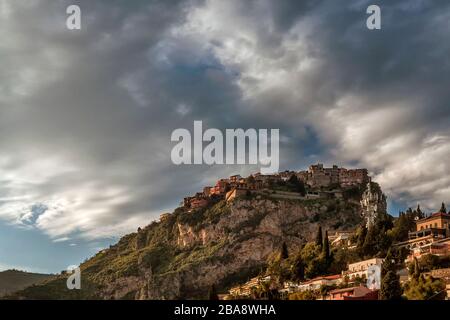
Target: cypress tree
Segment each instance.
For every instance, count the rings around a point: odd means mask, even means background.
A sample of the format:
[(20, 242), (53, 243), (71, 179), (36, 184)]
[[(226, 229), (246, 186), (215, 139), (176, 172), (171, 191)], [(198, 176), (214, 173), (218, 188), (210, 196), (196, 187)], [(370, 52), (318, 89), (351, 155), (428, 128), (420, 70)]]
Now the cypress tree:
[(382, 279), (380, 293), (380, 300), (396, 300), (401, 298), (402, 293), (401, 284), (400, 286), (399, 276), (393, 271), (389, 271)]
[(424, 217), (424, 215), (422, 211), (421, 210), (420, 205), (419, 203), (416, 210), (417, 214), (417, 217), (420, 219)]
[(372, 227), (368, 229), (362, 248), (361, 253), (364, 257), (369, 257), (373, 256), (378, 253), (378, 244), (377, 239), (378, 241), (379, 232), (376, 226), (372, 226)]
[(442, 202), (441, 207), (439, 212), (442, 213), (447, 213), (446, 207), (444, 202)]
[(214, 284), (212, 284), (209, 290), (208, 295), (209, 300), (219, 300), (219, 298)]
[(323, 240), (323, 243), (322, 250), (325, 260), (325, 261), (327, 264), (327, 266), (330, 262), (330, 247), (328, 237), (328, 231), (325, 231), (325, 236)]
[(397, 270), (395, 259), (393, 253), (391, 249), (389, 249), (387, 254), (383, 262), (381, 269), (381, 276), (384, 277), (390, 271), (394, 272), (395, 275), (396, 271), (396, 268)]
[(304, 280), (304, 271), (305, 267), (301, 257), (301, 254), (298, 254), (294, 262), (293, 269), (294, 279), (298, 281)]
[(357, 248), (361, 249), (363, 247), (364, 243), (367, 233), (367, 228), (365, 225), (361, 227), (358, 233), (357, 242)]
[(419, 279), (421, 272), (420, 273), (420, 268), (419, 263), (417, 258), (415, 256), (414, 261), (414, 269), (413, 278), (417, 280)]
[(280, 258), (283, 260), (288, 258), (289, 256), (288, 250), (287, 246), (285, 242), (283, 242), (282, 245), (281, 249)]
[(316, 237), (316, 244), (321, 247), (322, 247), (323, 237), (322, 233), (322, 229), (320, 225), (318, 228), (318, 229)]

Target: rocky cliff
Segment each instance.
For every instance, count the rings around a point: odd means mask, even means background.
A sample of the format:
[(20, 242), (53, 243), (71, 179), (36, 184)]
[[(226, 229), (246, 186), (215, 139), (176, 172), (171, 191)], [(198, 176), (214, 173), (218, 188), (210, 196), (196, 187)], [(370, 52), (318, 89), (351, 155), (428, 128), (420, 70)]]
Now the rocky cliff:
[(386, 197), (378, 184), (373, 182), (369, 181), (366, 186), (365, 190), (362, 194), (360, 202), (361, 208), (361, 214), (366, 222), (366, 227), (370, 228), (373, 224), (376, 218), (379, 213), (387, 213), (387, 202)]
[(213, 284), (222, 291), (257, 274), (265, 265), (269, 254), (278, 249), (282, 242), (286, 242), (290, 250), (294, 250), (307, 241), (313, 239), (319, 224), (326, 230), (341, 230), (354, 228), (362, 222), (360, 199), (316, 199), (312, 200), (284, 199), (256, 196), (247, 196), (228, 202), (222, 200), (206, 208), (191, 212), (179, 208), (159, 222), (154, 222), (132, 234), (125, 236), (115, 245), (98, 253), (81, 265), (82, 288), (78, 293), (69, 292), (65, 287), (65, 276), (41, 286), (32, 287), (18, 293), (16, 298), (73, 298), (118, 299), (156, 299), (205, 298), (209, 287)]

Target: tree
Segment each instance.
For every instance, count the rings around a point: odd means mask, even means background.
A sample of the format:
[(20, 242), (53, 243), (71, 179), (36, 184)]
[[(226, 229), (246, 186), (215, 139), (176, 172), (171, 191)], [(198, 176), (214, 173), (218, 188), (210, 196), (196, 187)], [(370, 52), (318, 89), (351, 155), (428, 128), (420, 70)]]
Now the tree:
[(268, 259), (268, 263), (267, 272), (273, 277), (275, 282), (280, 285), (284, 283), (285, 280), (291, 278), (291, 269), (290, 260), (282, 258), (283, 253), (283, 244), (281, 249), (274, 252), (270, 255)]
[(399, 279), (399, 276), (393, 271), (388, 271), (386, 275), (382, 278), (380, 293), (380, 300), (396, 300), (400, 299), (402, 295), (402, 291)]
[(419, 279), (421, 272), (420, 273), (420, 268), (418, 260), (415, 256), (414, 258), (414, 265), (413, 278), (417, 280)]
[(357, 249), (356, 250), (358, 254), (360, 257), (364, 257), (363, 247), (364, 245), (365, 239), (367, 235), (367, 227), (364, 225), (360, 227), (359, 228), (357, 232), (356, 245)]
[(297, 281), (301, 281), (304, 280), (305, 272), (305, 267), (300, 253), (295, 258), (292, 268), (293, 279)]
[(214, 284), (212, 284), (209, 290), (208, 295), (208, 299), (211, 300), (219, 300), (218, 294), (217, 293), (216, 288)]
[(322, 247), (323, 237), (322, 233), (322, 229), (320, 225), (318, 228), (318, 229), (316, 237), (316, 245), (317, 245), (321, 247)]
[(299, 192), (303, 197), (306, 193), (306, 191), (305, 186), (303, 181), (299, 180), (295, 174), (293, 174), (288, 180), (287, 182), (288, 186), (292, 188), (297, 192)]
[(392, 249), (389, 249), (387, 254), (382, 265), (381, 270), (381, 276), (384, 277), (390, 271), (394, 272), (394, 274), (395, 274), (397, 270), (397, 266), (394, 255)]
[(416, 212), (416, 216), (420, 219), (424, 218), (424, 214), (421, 210), (420, 205), (419, 203), (417, 206)]
[(362, 247), (360, 251), (361, 253), (361, 258), (386, 255), (386, 253), (391, 246), (392, 242), (391, 238), (390, 233), (392, 233), (391, 229), (393, 228), (392, 217), (385, 213), (379, 213), (376, 218), (373, 225), (368, 229), (367, 234)]
[(426, 272), (428, 272), (434, 269), (437, 269), (441, 267), (446, 267), (441, 265), (440, 257), (432, 254), (429, 254), (424, 256), (420, 259), (420, 263), (421, 271)]
[(347, 270), (348, 264), (355, 262), (360, 260), (358, 254), (355, 250), (344, 247), (336, 247), (331, 252), (331, 262), (328, 268), (328, 273), (333, 274), (339, 274), (343, 271)]
[(297, 185), (299, 181), (296, 175), (294, 174), (292, 174), (287, 181), (289, 184), (293, 185)]
[(410, 209), (405, 213), (400, 213), (398, 220), (397, 218), (394, 224), (394, 228), (390, 230), (390, 234), (392, 237), (393, 241), (402, 242), (402, 241), (406, 241), (408, 239), (408, 235), (410, 231), (414, 230), (415, 226), (415, 222), (414, 218), (416, 217), (417, 213), (415, 213)]
[(424, 275), (420, 275), (417, 279), (415, 277), (405, 285), (405, 295), (408, 300), (443, 300), (446, 295), (446, 290), (444, 282), (440, 279), (436, 279), (430, 276), (425, 277)]
[(308, 242), (304, 247), (301, 252), (301, 256), (305, 267), (304, 272), (305, 270), (305, 278), (311, 279), (317, 276), (322, 274), (323, 267), (322, 266), (323, 264), (321, 258), (321, 247), (317, 245), (317, 244), (313, 242)]
[(323, 300), (327, 296), (329, 292), (337, 288), (337, 286), (335, 285), (321, 285), (319, 289), (319, 293)]
[(280, 258), (283, 260), (287, 259), (289, 256), (288, 250), (287, 246), (285, 242), (283, 242), (282, 245), (280, 254)]
[(441, 213), (447, 213), (447, 210), (444, 202), (442, 202), (441, 207), (439, 211)]
[(307, 291), (292, 293), (289, 295), (288, 299), (291, 300), (316, 300), (317, 296), (317, 295), (315, 292), (308, 290)]
[[(427, 273), (433, 270), (438, 269), (444, 269), (450, 267), (450, 256), (444, 256), (440, 257), (432, 254), (428, 254), (423, 256), (419, 259), (415, 259), (408, 265), (409, 273), (412, 278), (418, 278), (418, 273), (422, 274)], [(415, 271), (418, 270), (419, 272)]]
[(325, 231), (325, 236), (323, 240), (322, 251), (323, 256), (325, 260), (325, 264), (327, 267), (331, 263), (330, 248), (328, 236), (328, 231)]
[(378, 231), (375, 226), (372, 226), (369, 230), (368, 228), (367, 234), (365, 238), (364, 243), (362, 247), (362, 253), (363, 257), (369, 257), (373, 256), (378, 252), (377, 249), (377, 240)]

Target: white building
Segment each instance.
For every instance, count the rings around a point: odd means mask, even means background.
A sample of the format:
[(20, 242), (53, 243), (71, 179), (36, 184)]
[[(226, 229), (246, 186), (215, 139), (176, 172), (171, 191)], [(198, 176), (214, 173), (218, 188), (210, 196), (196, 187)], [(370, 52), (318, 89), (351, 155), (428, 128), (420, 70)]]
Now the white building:
[(357, 277), (366, 278), (368, 277), (368, 268), (375, 265), (381, 267), (382, 264), (384, 259), (378, 258), (373, 258), (366, 260), (350, 264), (347, 271), (343, 272), (343, 275), (349, 277), (350, 281), (351, 280)]

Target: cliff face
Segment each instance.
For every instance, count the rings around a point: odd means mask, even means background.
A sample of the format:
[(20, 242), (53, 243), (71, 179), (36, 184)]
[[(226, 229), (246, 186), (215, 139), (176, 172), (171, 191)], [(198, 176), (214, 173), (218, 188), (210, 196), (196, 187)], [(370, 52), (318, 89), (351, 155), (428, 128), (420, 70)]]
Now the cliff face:
[(369, 228), (374, 224), (375, 219), (379, 213), (387, 213), (387, 202), (386, 198), (378, 184), (370, 181), (366, 184), (366, 188), (362, 195), (360, 203), (361, 205), (361, 213), (366, 222), (366, 226)]
[[(268, 256), (285, 242), (293, 252), (303, 243), (314, 238), (319, 224), (326, 230), (350, 229), (361, 223), (361, 209), (357, 201), (331, 199), (297, 200), (261, 198), (239, 198), (229, 202), (221, 201), (205, 209), (188, 213), (180, 208), (159, 222), (155, 222), (135, 233), (125, 236), (115, 245), (99, 253), (81, 265), (82, 282), (88, 284), (86, 296), (104, 299), (156, 299), (205, 298), (209, 287), (213, 284), (220, 290), (224, 290), (257, 274), (265, 265)], [(18, 295), (25, 298), (32, 296), (32, 291), (24, 291)]]
[[(333, 200), (311, 200), (297, 201), (265, 199), (238, 199), (228, 203), (222, 201), (207, 210), (189, 212), (177, 211), (162, 222), (153, 224), (131, 236), (129, 242), (135, 242), (132, 252), (128, 252), (127, 256), (137, 256), (137, 270), (135, 274), (103, 279), (105, 286), (98, 292), (102, 298), (168, 299), (204, 297), (209, 287), (214, 283), (219, 289), (224, 289), (259, 272), (272, 252), (278, 249), (283, 241), (289, 244), (290, 250), (294, 250), (308, 240), (312, 240), (320, 222), (324, 229), (330, 230), (351, 228), (360, 223), (359, 207), (348, 202)], [(109, 254), (119, 255), (124, 253), (114, 252), (114, 246)], [(165, 248), (161, 251), (158, 246)]]

